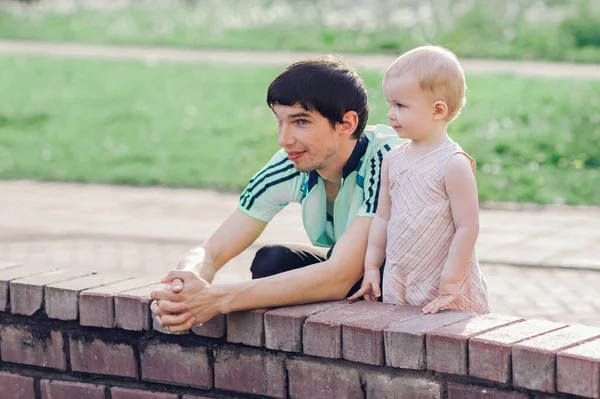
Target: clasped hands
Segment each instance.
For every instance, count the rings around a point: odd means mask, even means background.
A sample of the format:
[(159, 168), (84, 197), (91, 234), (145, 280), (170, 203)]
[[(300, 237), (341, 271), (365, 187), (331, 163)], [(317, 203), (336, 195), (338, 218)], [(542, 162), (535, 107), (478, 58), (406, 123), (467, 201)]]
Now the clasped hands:
[(154, 300), (151, 305), (151, 310), (158, 319), (162, 327), (166, 327), (172, 333), (187, 331), (194, 326), (198, 326), (212, 318), (219, 313), (218, 306), (213, 298), (212, 285), (191, 271), (172, 271), (160, 282), (166, 284), (165, 289), (152, 291), (151, 296)]

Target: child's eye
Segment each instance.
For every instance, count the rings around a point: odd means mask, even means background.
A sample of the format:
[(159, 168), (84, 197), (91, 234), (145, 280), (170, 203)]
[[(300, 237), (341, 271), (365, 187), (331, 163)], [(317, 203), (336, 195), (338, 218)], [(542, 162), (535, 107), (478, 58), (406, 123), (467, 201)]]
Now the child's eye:
[(399, 103), (395, 105), (399, 108), (403, 108), (405, 106), (403, 104), (399, 104)]

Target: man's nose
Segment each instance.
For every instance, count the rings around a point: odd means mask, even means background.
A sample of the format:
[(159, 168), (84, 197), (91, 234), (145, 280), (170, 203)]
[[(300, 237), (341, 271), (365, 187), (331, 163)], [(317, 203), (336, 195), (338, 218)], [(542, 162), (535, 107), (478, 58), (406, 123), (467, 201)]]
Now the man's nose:
[(282, 125), (279, 129), (278, 139), (278, 143), (280, 147), (285, 147), (290, 145), (294, 143), (295, 139), (291, 128), (286, 126), (287, 125)]

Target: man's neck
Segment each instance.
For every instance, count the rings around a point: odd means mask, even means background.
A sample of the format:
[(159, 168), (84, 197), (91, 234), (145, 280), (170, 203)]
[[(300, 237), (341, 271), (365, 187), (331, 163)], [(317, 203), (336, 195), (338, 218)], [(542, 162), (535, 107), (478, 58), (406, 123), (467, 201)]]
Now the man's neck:
[(349, 140), (344, 142), (336, 152), (337, 153), (330, 158), (330, 161), (326, 167), (316, 171), (326, 183), (337, 185), (341, 185), (341, 181), (343, 176), (343, 169), (348, 162), (359, 140)]

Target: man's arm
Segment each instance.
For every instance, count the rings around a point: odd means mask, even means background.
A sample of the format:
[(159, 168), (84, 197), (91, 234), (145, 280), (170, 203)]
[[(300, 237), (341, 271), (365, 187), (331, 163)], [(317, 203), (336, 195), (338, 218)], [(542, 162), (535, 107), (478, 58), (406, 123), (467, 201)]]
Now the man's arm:
[(267, 223), (247, 215), (236, 209), (221, 225), (210, 237), (203, 245), (191, 251), (180, 263), (177, 268), (179, 270), (188, 270), (196, 272), (199, 276), (208, 282), (212, 282), (217, 271), (221, 269), (226, 263), (246, 249), (258, 238), (265, 228)]
[[(163, 282), (169, 282), (177, 277), (184, 281), (184, 288), (179, 294), (163, 290), (152, 292), (152, 298), (164, 300), (166, 310), (172, 306), (179, 312), (186, 312), (184, 315), (163, 317), (163, 325), (171, 327), (172, 332), (183, 331), (194, 325), (205, 322), (217, 314), (249, 309), (282, 306), (323, 301), (343, 299), (362, 274), (368, 233), (372, 218), (358, 216), (337, 243), (330, 258), (324, 262), (265, 278), (235, 284), (209, 285), (192, 273), (172, 271)], [(185, 303), (185, 309), (176, 306)], [(187, 318), (190, 314), (192, 319)]]

